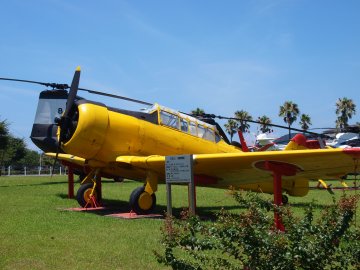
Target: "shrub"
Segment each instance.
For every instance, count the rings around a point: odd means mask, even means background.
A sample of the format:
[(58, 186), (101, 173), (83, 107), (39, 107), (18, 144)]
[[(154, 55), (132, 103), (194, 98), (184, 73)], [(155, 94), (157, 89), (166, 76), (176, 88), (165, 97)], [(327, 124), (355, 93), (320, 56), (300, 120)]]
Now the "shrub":
[[(352, 222), (359, 196), (343, 196), (337, 203), (334, 199), (332, 204), (323, 211), (318, 219), (314, 220), (314, 207), (310, 204), (302, 218), (294, 216), (290, 206), (276, 207), (269, 201), (263, 199), (262, 194), (239, 191), (233, 191), (233, 196), (238, 203), (246, 209), (237, 215), (221, 209), (214, 222), (201, 221), (198, 216), (189, 216), (185, 211), (180, 220), (167, 216), (163, 229), (163, 236), (162, 241), (164, 248), (163, 252), (154, 251), (158, 261), (175, 269), (360, 269), (360, 229), (352, 227)], [(286, 231), (281, 233), (275, 229), (272, 212), (273, 207), (280, 212)]]

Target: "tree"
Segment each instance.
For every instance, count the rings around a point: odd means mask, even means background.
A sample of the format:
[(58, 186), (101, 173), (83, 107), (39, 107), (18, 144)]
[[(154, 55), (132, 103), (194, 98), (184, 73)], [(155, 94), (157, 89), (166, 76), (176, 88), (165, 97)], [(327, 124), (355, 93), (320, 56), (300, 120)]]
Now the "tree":
[(19, 160), (12, 164), (12, 165), (24, 167), (34, 167), (39, 166), (40, 160), (40, 154), (36, 151), (28, 149), (25, 149), (25, 154), (23, 158)]
[(290, 129), (292, 124), (297, 120), (297, 116), (299, 113), (299, 109), (297, 104), (292, 102), (293, 101), (285, 101), (283, 105), (281, 106), (280, 107), (279, 116), (282, 117), (283, 117), (284, 122), (288, 124), (289, 132), (289, 140), (290, 138), (291, 133)]
[(8, 144), (9, 136), (8, 124), (6, 120), (2, 120), (4, 121), (0, 121), (0, 151), (1, 151), (5, 150)]
[(265, 115), (264, 115), (260, 117), (258, 117), (258, 121), (260, 124), (260, 129), (262, 133), (268, 133), (272, 132), (272, 130), (269, 126), (270, 123), (271, 125), (271, 119)]
[(227, 132), (230, 136), (230, 140), (232, 143), (233, 136), (236, 132), (239, 127), (238, 123), (235, 121), (231, 119), (229, 119), (227, 123), (224, 124), (224, 128), (225, 127)]
[(49, 166), (53, 166), (54, 162), (54, 159), (51, 157), (45, 155), (45, 153), (42, 153), (41, 155), (42, 161), (42, 165)]
[(300, 120), (299, 124), (300, 124), (302, 129), (304, 130), (308, 130), (310, 125), (312, 125), (310, 116), (306, 114), (301, 114)]
[(26, 153), (26, 145), (23, 139), (14, 137), (13, 136), (9, 136), (9, 142), (8, 146), (5, 151), (4, 155), (3, 164), (5, 166), (11, 166), (9, 165), (17, 166), (19, 165), (19, 161), (25, 157)]
[(200, 108), (196, 108), (196, 109), (191, 111), (191, 114), (196, 117), (198, 116), (202, 116), (205, 112), (204, 110)]
[(356, 112), (356, 106), (352, 99), (349, 99), (345, 97), (343, 99), (339, 98), (337, 102), (336, 103), (336, 115), (338, 115), (338, 117), (336, 121), (336, 127), (341, 129), (342, 130), (348, 126), (348, 120), (352, 118), (352, 117)]
[(1, 122), (0, 120), (0, 177), (1, 175), (1, 169), (3, 165), (6, 150), (9, 144), (9, 133), (8, 124), (6, 120), (2, 120)]
[(235, 116), (237, 119), (238, 124), (239, 122), (239, 129), (243, 132), (247, 132), (249, 130), (250, 126), (247, 121), (250, 120), (250, 121), (252, 120), (252, 116), (246, 111), (245, 110), (235, 111)]
[(14, 166), (23, 166), (22, 162), (30, 150), (27, 149), (25, 144), (24, 139), (15, 137), (10, 134), (9, 129), (9, 125), (6, 120), (2, 120), (4, 121), (0, 121), (0, 176), (1, 174), (1, 170), (4, 166), (6, 167), (11, 165)]

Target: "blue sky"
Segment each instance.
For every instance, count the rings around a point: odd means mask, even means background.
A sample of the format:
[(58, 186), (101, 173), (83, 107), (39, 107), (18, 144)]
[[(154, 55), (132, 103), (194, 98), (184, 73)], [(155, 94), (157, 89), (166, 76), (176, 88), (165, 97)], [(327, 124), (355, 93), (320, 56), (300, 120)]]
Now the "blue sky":
[[(70, 83), (76, 66), (83, 67), (80, 87), (113, 93), (160, 104), (186, 112), (198, 107), (202, 108), (207, 112), (219, 115), (232, 116), (234, 111), (244, 109), (255, 118), (267, 114), (275, 124), (284, 124), (278, 115), (279, 107), (288, 99), (298, 104), (301, 112), (311, 115), (313, 127), (332, 127), (335, 121), (335, 103), (338, 98), (349, 97), (357, 104), (357, 113), (350, 123), (360, 122), (360, 1), (312, 1), (308, 0), (240, 1), (161, 1), (81, 0), (77, 1), (63, 0), (2, 1), (0, 13), (0, 76), (48, 82)], [(25, 138), (29, 146), (32, 147), (29, 138), (39, 93), (44, 88), (40, 86), (0, 81), (0, 120), (7, 119), (12, 133), (16, 136)], [(111, 105), (135, 109), (134, 104), (84, 95)], [(279, 136), (287, 131), (276, 131)], [(256, 133), (256, 126), (252, 125), (252, 131)]]

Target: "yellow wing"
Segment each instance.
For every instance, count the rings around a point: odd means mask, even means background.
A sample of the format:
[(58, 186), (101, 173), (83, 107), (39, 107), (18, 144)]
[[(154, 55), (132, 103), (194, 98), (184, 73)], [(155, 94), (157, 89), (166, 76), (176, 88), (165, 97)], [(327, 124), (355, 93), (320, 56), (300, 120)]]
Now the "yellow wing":
[(72, 163), (77, 165), (84, 166), (86, 160), (83, 158), (68, 154), (63, 154), (59, 153), (58, 155), (55, 153), (45, 153), (45, 155), (51, 157), (55, 158), (57, 156), (58, 159), (61, 160)]
[[(277, 151), (271, 152), (252, 152), (232, 153), (210, 154), (202, 154), (194, 155), (194, 173), (207, 175), (216, 177), (223, 180), (227, 179), (232, 180), (241, 179), (242, 182), (252, 182), (264, 177), (268, 178), (269, 173), (257, 168), (256, 164), (262, 161), (273, 161), (282, 162), (295, 165), (301, 170), (297, 175), (311, 179), (317, 179), (322, 178), (327, 179), (341, 176), (354, 171), (354, 159), (352, 155), (342, 149), (319, 149), (317, 150)], [(141, 168), (154, 171), (161, 175), (164, 175), (165, 157), (163, 156), (154, 155), (145, 157), (131, 156), (119, 156), (116, 160), (117, 163), (123, 163), (130, 164), (135, 167)], [(353, 154), (360, 153), (360, 148), (356, 151), (352, 151)]]
[[(218, 180), (213, 183), (214, 187), (226, 188), (230, 186), (238, 187), (255, 190), (260, 189), (265, 192), (272, 192), (272, 172), (262, 169), (264, 161), (271, 161), (284, 164), (290, 164), (296, 167), (297, 171), (296, 175), (283, 177), (283, 187), (290, 195), (304, 196), (307, 192), (309, 179), (332, 179), (340, 177), (355, 170), (355, 158), (359, 158), (360, 154), (360, 149), (323, 149), (309, 150), (262, 152), (223, 153), (219, 154), (202, 154), (194, 155), (194, 174)], [(150, 156), (146, 157), (128, 156), (120, 156), (115, 161), (120, 164), (123, 163), (138, 168), (154, 171), (160, 176), (160, 180), (164, 180), (165, 156)]]
[(82, 167), (86, 166), (99, 168), (103, 168), (107, 166), (107, 164), (103, 162), (95, 160), (87, 160), (81, 157), (75, 156), (70, 154), (66, 154), (58, 153), (60, 154), (53, 153), (47, 152), (49, 153), (45, 153), (45, 155), (51, 157), (56, 158), (56, 157), (60, 160), (77, 165)]
[[(292, 176), (288, 176), (284, 173), (282, 188), (291, 195), (298, 196), (304, 196), (308, 191), (308, 180), (313, 179), (331, 179), (338, 178), (349, 173), (355, 172), (355, 165), (360, 158), (360, 148), (354, 148), (350, 149), (325, 149), (286, 151), (263, 152), (251, 152), (208, 154), (201, 154), (193, 155), (194, 159), (194, 172), (195, 176), (204, 180), (196, 184), (224, 188), (233, 187), (272, 193), (273, 189), (273, 181), (272, 172), (264, 169), (264, 162), (268, 161), (283, 164), (289, 164), (296, 169), (296, 174)], [(89, 160), (68, 154), (59, 154), (58, 159), (82, 166), (102, 168), (102, 172), (112, 175), (116, 175), (132, 179), (145, 179), (147, 171), (155, 172), (159, 177), (160, 182), (165, 181), (165, 156), (154, 155), (145, 157), (141, 156), (118, 156), (115, 161), (107, 164), (96, 160)], [(55, 157), (56, 153), (47, 153), (48, 156)], [(210, 182), (205, 180), (210, 178)]]

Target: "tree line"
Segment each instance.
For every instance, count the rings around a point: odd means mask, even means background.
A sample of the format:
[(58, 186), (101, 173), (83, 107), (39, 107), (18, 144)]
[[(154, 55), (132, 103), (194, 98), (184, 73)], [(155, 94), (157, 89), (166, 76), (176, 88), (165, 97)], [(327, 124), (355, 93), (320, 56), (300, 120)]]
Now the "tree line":
[(51, 160), (36, 151), (28, 149), (26, 144), (24, 138), (20, 138), (16, 137), (10, 133), (9, 128), (10, 124), (5, 120), (0, 120), (0, 175), (5, 172), (1, 171), (11, 165), (14, 168), (20, 168), (36, 166), (40, 166), (40, 157), (42, 160), (42, 165), (51, 165)]
[[(302, 130), (308, 130), (312, 124), (310, 115), (304, 113), (300, 114), (300, 110), (298, 105), (292, 101), (285, 101), (283, 105), (280, 106), (278, 116), (282, 118), (289, 130), (289, 138), (290, 136), (290, 130), (292, 125), (299, 119), (299, 124)], [(337, 99), (336, 104), (336, 108), (335, 113), (337, 117), (335, 123), (335, 125), (339, 132), (345, 130), (349, 125), (349, 120), (356, 114), (356, 105), (353, 100), (346, 97)], [(232, 142), (234, 134), (239, 130), (243, 132), (248, 132), (250, 128), (249, 122), (254, 120), (250, 113), (244, 110), (239, 110), (234, 113), (234, 117), (238, 120), (229, 119), (227, 123), (224, 124), (226, 131), (230, 136), (230, 140)], [(267, 115), (262, 115), (256, 119), (260, 125), (260, 131), (263, 133), (269, 133), (273, 131), (271, 128), (272, 121)], [(203, 109), (198, 108), (190, 112), (196, 116), (200, 116), (205, 113)], [(360, 126), (360, 121), (355, 124)]]

